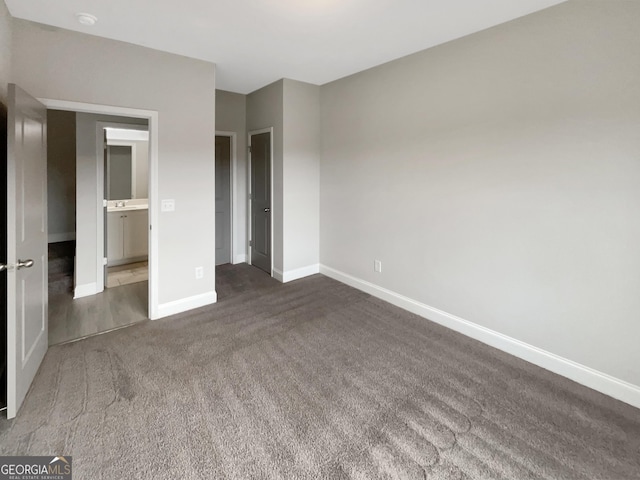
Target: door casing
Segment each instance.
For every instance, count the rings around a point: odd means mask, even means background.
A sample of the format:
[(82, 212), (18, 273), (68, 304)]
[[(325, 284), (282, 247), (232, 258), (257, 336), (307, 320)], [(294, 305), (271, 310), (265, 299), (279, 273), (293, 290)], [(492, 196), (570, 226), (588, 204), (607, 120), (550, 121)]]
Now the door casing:
[(230, 180), (231, 210), (230, 236), (231, 260), (231, 264), (243, 263), (243, 261), (238, 261), (238, 256), (242, 256), (243, 252), (238, 253), (235, 243), (236, 234), (235, 229), (241, 223), (238, 217), (239, 213), (237, 207), (238, 203), (237, 198), (237, 148), (237, 136), (236, 132), (224, 131), (215, 131), (215, 136), (221, 136), (230, 138), (231, 157)]
[[(252, 237), (252, 229), (251, 220), (252, 216), (251, 195), (252, 194), (251, 187), (251, 139), (253, 135), (269, 133), (270, 143), (270, 211), (271, 215), (270, 228), (270, 239), (271, 251), (270, 257), (271, 263), (270, 270), (270, 274), (273, 278), (274, 270), (274, 256), (273, 252), (274, 242), (274, 218), (276, 213), (273, 208), (274, 190), (274, 160), (273, 151), (274, 147), (273, 142), (273, 127), (262, 128), (264, 129), (253, 130), (248, 132), (248, 147), (249, 152), (248, 157), (247, 182), (248, 188), (247, 213), (248, 211), (247, 219), (248, 229), (247, 242), (251, 241)], [(252, 262), (251, 256), (252, 252), (251, 247), (247, 243), (247, 253), (248, 262), (251, 266)]]

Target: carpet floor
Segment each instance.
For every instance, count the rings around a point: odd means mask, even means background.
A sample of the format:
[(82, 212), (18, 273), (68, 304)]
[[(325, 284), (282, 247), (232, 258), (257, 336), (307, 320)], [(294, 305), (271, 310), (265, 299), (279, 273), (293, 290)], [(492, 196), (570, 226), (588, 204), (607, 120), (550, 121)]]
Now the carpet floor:
[(218, 304), (191, 312), (50, 348), (17, 419), (0, 421), (0, 455), (73, 455), (74, 479), (427, 479), (640, 479), (640, 411), (320, 275), (282, 285), (252, 267), (243, 265), (218, 268)]

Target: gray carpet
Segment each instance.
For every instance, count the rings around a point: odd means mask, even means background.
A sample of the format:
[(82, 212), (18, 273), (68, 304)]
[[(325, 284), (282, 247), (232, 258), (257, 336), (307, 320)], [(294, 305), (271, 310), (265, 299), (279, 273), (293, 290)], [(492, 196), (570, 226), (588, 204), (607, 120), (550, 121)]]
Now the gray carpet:
[(344, 478), (473, 479), (623, 479), (640, 478), (640, 411), (429, 322), (320, 275), (282, 285), (252, 267), (225, 266), (218, 270), (219, 304), (158, 322), (150, 322), (50, 349), (17, 421), (0, 420), (0, 454), (72, 454), (76, 479), (197, 479), (201, 478), (336, 479)]

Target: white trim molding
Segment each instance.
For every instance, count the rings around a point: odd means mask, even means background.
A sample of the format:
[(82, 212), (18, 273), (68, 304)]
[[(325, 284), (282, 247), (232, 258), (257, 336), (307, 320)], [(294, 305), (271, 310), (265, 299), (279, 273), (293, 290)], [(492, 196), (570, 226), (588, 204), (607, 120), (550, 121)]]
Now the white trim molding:
[(149, 135), (148, 131), (144, 130), (136, 130), (125, 128), (105, 127), (107, 141), (123, 141), (127, 142), (148, 141), (149, 139)]
[(274, 277), (283, 283), (285, 283), (300, 279), (315, 274), (320, 273), (320, 264), (314, 264), (308, 266), (282, 272), (274, 268)]
[(97, 283), (93, 282), (92, 283), (80, 285), (75, 286), (74, 291), (74, 299), (80, 298), (93, 295), (99, 293)]
[[(239, 211), (237, 207), (238, 203), (237, 194), (238, 189), (237, 180), (237, 136), (236, 132), (226, 131), (221, 131), (215, 130), (215, 136), (228, 137), (230, 140), (230, 211), (230, 230), (229, 234), (230, 246), (230, 259), (232, 264), (243, 262), (235, 262), (236, 250), (235, 240), (237, 235), (235, 231), (236, 227), (241, 223), (238, 217)], [(214, 160), (214, 172), (217, 176), (215, 169), (215, 157)]]
[(233, 264), (247, 263), (247, 255), (246, 253), (244, 254), (239, 254), (235, 255), (233, 260)]
[(320, 265), (320, 273), (420, 316), (503, 351), (590, 388), (636, 407), (640, 409), (640, 386), (635, 385), (521, 341), (461, 318), (417, 301), (392, 291), (324, 265)]
[(216, 291), (212, 291), (182, 299), (158, 305), (157, 316), (154, 318), (157, 319), (184, 312), (212, 304), (217, 303), (217, 295)]
[(273, 267), (271, 276), (278, 281), (282, 283), (284, 283), (284, 273), (281, 271)]

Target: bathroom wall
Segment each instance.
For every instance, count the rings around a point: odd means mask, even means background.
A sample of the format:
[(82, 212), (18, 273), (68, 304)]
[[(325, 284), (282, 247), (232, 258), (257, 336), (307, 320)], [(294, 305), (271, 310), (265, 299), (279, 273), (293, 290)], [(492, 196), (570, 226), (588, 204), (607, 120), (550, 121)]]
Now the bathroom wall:
[(110, 200), (125, 200), (134, 198), (133, 179), (133, 147), (126, 145), (110, 145), (107, 147), (108, 153), (108, 166), (106, 170), (108, 174), (106, 199)]
[(143, 198), (148, 198), (148, 166), (149, 158), (148, 160), (149, 142), (147, 141), (135, 141), (136, 153), (136, 198), (142, 199)]

